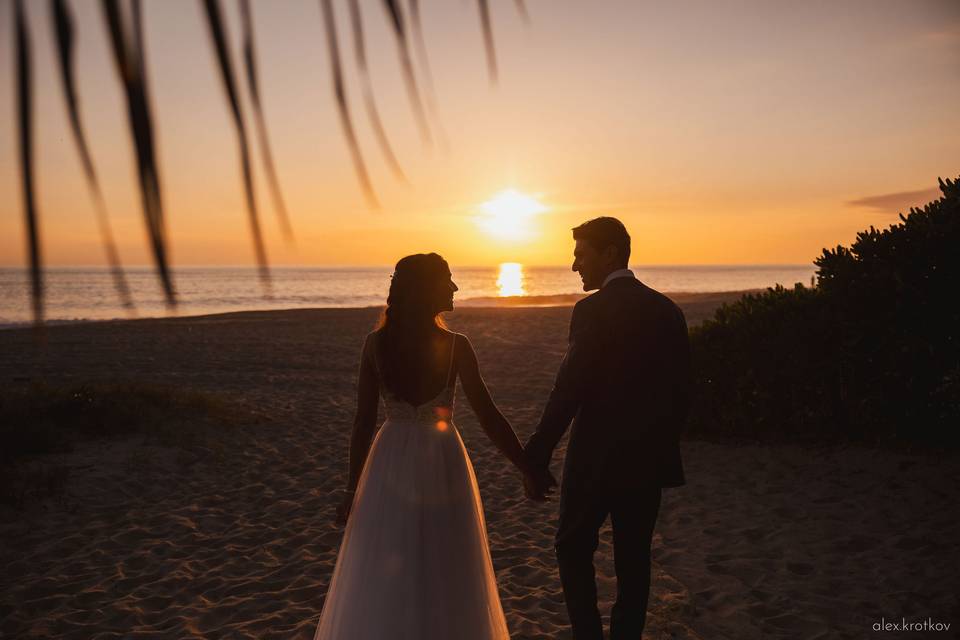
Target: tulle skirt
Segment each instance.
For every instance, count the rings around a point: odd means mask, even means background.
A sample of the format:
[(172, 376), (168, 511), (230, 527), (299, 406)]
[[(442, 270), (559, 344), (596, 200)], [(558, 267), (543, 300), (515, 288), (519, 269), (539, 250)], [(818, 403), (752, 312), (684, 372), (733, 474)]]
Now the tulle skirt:
[(497, 640), (509, 638), (488, 547), (484, 518), (474, 471), (457, 429), (452, 422), (429, 423), (388, 419), (382, 426), (371, 447), (359, 484), (314, 640), (452, 640)]

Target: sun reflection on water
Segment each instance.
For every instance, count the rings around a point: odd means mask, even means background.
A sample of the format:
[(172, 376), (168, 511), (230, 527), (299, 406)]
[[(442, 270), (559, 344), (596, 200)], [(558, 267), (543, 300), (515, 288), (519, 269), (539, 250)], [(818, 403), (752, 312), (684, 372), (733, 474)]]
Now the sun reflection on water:
[(500, 265), (498, 278), (496, 283), (499, 290), (499, 296), (503, 297), (508, 296), (521, 296), (525, 295), (523, 267), (521, 263), (502, 263)]

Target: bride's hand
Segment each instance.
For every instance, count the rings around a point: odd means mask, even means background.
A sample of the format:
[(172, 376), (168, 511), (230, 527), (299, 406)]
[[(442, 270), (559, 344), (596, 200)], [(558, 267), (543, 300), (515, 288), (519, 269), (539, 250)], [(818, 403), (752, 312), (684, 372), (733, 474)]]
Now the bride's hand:
[(354, 492), (349, 490), (344, 490), (342, 493), (342, 499), (336, 510), (336, 524), (339, 526), (345, 526), (351, 510), (354, 496)]

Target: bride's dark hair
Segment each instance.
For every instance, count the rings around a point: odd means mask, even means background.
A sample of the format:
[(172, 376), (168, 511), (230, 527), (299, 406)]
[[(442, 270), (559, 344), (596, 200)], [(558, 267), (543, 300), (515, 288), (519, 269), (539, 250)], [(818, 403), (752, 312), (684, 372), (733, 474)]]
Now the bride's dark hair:
[(440, 315), (444, 309), (439, 300), (444, 285), (450, 276), (448, 264), (441, 256), (435, 253), (409, 255), (397, 262), (392, 277), (387, 302), (376, 328), (379, 335), (377, 342), (377, 360), (382, 381), (385, 387), (401, 398), (411, 401), (416, 389), (414, 382), (422, 378), (422, 372), (428, 360), (425, 356), (429, 351), (429, 340), (438, 330), (446, 327)]

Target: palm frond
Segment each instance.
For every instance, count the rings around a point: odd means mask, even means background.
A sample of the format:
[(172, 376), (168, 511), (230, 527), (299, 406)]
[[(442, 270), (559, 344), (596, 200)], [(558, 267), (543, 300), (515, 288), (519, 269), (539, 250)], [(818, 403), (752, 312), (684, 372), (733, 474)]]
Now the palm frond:
[[(414, 71), (402, 8), (396, 0), (384, 0), (383, 6), (386, 11), (397, 40), (398, 52), (408, 97), (424, 143), (428, 145), (432, 144), (432, 137), (420, 96), (420, 92)], [(426, 80), (432, 93), (432, 84), (424, 46), (422, 63)], [(428, 106), (432, 102), (428, 92)]]
[(364, 194), (371, 207), (379, 210), (380, 206), (371, 184), (364, 160), (355, 134), (344, 85), (333, 5), (331, 0), (320, 0), (322, 15), (326, 33), (332, 73), (334, 93), (338, 108), (342, 127), (353, 159), (354, 167)]
[(383, 126), (377, 107), (367, 66), (364, 36), (359, 0), (350, 0), (349, 5), (355, 48), (355, 55), (361, 79), (366, 109), (374, 132), (382, 152), (391, 170), (398, 179), (406, 183), (407, 179), (395, 156)]
[(33, 310), (34, 324), (39, 327), (43, 321), (44, 313), (44, 288), (41, 251), (39, 243), (38, 216), (35, 201), (33, 155), (32, 71), (31, 44), (22, 0), (14, 0), (16, 40), (16, 59), (17, 63), (16, 86), (18, 114), (21, 180), (31, 277), (31, 295)]
[(498, 75), (495, 51), (488, 0), (478, 0), (478, 6), (480, 13), (481, 23), (485, 46), (487, 57), (488, 70), (490, 77), (491, 83), (496, 84)]
[(268, 292), (270, 287), (270, 275), (260, 225), (253, 183), (247, 134), (240, 103), (238, 98), (231, 60), (227, 45), (227, 38), (218, 0), (205, 0), (204, 5), (209, 29), (217, 57), (221, 77), (237, 134), (248, 215), (261, 282)]
[(137, 158), (138, 175), (143, 211), (154, 262), (164, 290), (167, 304), (172, 307), (176, 305), (176, 296), (169, 266), (159, 173), (156, 160), (152, 119), (147, 94), (140, 0), (133, 0), (133, 38), (124, 27), (118, 0), (102, 0), (101, 5), (109, 34), (117, 70), (126, 96), (128, 111), (128, 121), (134, 140)]
[[(125, 99), (128, 125), (135, 150), (138, 184), (146, 232), (155, 268), (169, 307), (176, 307), (177, 299), (169, 262), (161, 183), (148, 87), (141, 0), (127, 0), (131, 16), (122, 15), (121, 0), (99, 0), (112, 56)], [(19, 153), (33, 313), (36, 325), (41, 327), (44, 315), (44, 273), (41, 251), (34, 168), (32, 69), (31, 47), (24, 0), (13, 0), (15, 20), (17, 118), (19, 129)], [(122, 305), (132, 309), (133, 303), (109, 223), (107, 207), (83, 127), (76, 88), (74, 47), (75, 31), (73, 17), (66, 0), (49, 0), (60, 69), (60, 77), (72, 134), (95, 207), (102, 241)], [(397, 41), (397, 49), (408, 97), (424, 143), (431, 145), (435, 134), (445, 150), (445, 138), (437, 107), (422, 27), (419, 0), (409, 0), (409, 17), (423, 85), (419, 87), (410, 51), (411, 44), (401, 0), (381, 0)], [(255, 196), (248, 136), (227, 44), (226, 29), (218, 0), (205, 0), (206, 16), (228, 102), (237, 133), (246, 201), (260, 276), (269, 293), (270, 278)], [(286, 206), (278, 180), (263, 111), (256, 61), (252, 13), (249, 0), (239, 0), (243, 33), (243, 56), (263, 162), (274, 205), (284, 234), (289, 241), (293, 235)], [(319, 0), (330, 59), (333, 90), (342, 127), (363, 194), (372, 208), (380, 208), (355, 132), (341, 62), (333, 0)], [(349, 0), (357, 65), (360, 71), (366, 110), (381, 149), (394, 175), (406, 180), (386, 133), (377, 106), (368, 67), (360, 0)], [(497, 82), (497, 66), (488, 0), (478, 0), (491, 82)], [(530, 21), (524, 0), (513, 0), (523, 20)]]
[(524, 0), (515, 0), (515, 5), (519, 14), (524, 23), (528, 25), (530, 24), (530, 17)]
[(253, 24), (249, 0), (240, 0), (240, 6), (243, 31), (243, 50), (249, 90), (256, 124), (261, 155), (276, 211), (284, 236), (288, 242), (293, 242), (293, 232), (275, 169), (260, 97), (255, 48)]
[(73, 137), (78, 150), (96, 213), (102, 242), (104, 246), (118, 296), (123, 307), (133, 309), (134, 305), (112, 234), (105, 203), (80, 119), (78, 100), (76, 96), (74, 69), (74, 22), (69, 8), (65, 0), (51, 0), (52, 27), (57, 44), (59, 65), (63, 91)]

